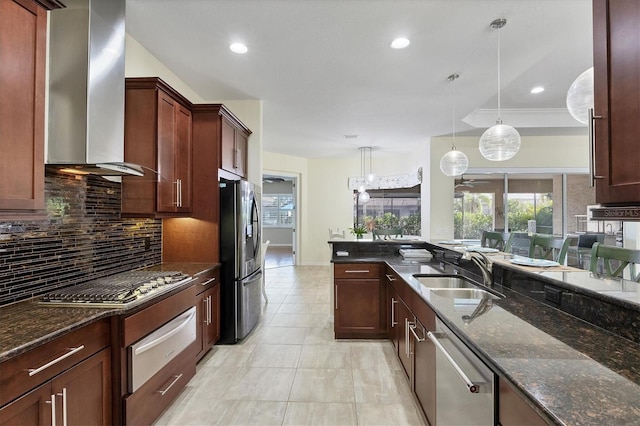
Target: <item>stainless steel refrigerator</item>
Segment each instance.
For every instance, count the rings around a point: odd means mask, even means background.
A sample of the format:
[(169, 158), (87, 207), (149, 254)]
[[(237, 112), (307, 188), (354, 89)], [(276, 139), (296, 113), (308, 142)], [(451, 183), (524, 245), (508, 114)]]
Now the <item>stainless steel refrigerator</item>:
[(221, 298), (221, 334), (220, 343), (232, 344), (245, 337), (251, 332), (259, 320), (261, 312), (261, 291), (263, 278), (261, 244), (260, 188), (244, 180), (230, 180), (220, 179), (220, 255), (222, 267)]

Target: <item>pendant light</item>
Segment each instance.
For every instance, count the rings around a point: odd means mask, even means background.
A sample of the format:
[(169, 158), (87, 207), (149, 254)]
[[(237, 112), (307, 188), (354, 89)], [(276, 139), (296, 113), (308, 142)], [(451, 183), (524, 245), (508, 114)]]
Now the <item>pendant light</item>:
[[(359, 147), (360, 152), (361, 174), (362, 184), (359, 186), (358, 191), (359, 192), (358, 199), (360, 203), (366, 203), (370, 200), (370, 196), (366, 189), (367, 178), (366, 177), (366, 154), (368, 149), (369, 154), (369, 158), (371, 158), (371, 151), (371, 147)], [(369, 160), (371, 163), (371, 159)]]
[[(498, 118), (495, 125), (484, 132), (479, 141), (479, 149), (483, 157), (491, 161), (501, 161), (508, 160), (514, 157), (519, 150), (521, 143), (521, 139), (517, 130), (511, 126), (502, 123), (501, 114), (501, 97), (500, 93), (501, 89), (500, 60), (500, 32), (498, 32), (498, 114)], [(506, 19), (501, 18), (494, 20), (491, 24), (491, 28), (499, 30), (506, 25)]]
[(443, 155), (440, 162), (440, 168), (443, 174), (447, 176), (455, 176), (464, 174), (468, 167), (468, 157), (462, 152), (457, 150), (455, 144), (455, 123), (456, 119), (455, 114), (455, 80), (460, 76), (454, 73), (447, 77), (449, 81), (453, 82), (453, 89), (452, 128), (452, 150)]
[(592, 109), (594, 105), (594, 69), (591, 67), (578, 76), (574, 82), (571, 85), (567, 93), (566, 102), (567, 108), (570, 114), (578, 121), (583, 124), (588, 124), (588, 115), (589, 109)]

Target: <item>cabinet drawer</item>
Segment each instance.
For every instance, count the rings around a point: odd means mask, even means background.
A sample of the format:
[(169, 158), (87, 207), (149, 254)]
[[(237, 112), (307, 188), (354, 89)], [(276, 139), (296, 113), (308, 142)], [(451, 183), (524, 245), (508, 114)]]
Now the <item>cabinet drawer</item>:
[(210, 289), (215, 285), (220, 283), (220, 268), (209, 270), (197, 276), (195, 282), (196, 290), (196, 294), (200, 294), (205, 291)]
[(196, 372), (194, 357), (194, 345), (192, 345), (176, 357), (151, 378), (134, 393), (125, 398), (125, 416), (127, 425), (148, 425), (153, 423), (162, 412), (179, 394)]
[(3, 405), (57, 375), (109, 345), (110, 339), (110, 323), (105, 319), (69, 333), (19, 356), (2, 363), (0, 370), (0, 405)]
[(334, 278), (348, 279), (371, 278), (379, 278), (379, 264), (375, 263), (356, 263), (352, 264), (334, 264)]

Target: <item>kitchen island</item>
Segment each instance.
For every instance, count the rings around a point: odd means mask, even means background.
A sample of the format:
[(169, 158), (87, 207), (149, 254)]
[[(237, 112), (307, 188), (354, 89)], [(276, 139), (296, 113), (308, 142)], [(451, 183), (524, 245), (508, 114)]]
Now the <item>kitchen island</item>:
[[(436, 254), (430, 262), (419, 262), (401, 258), (397, 252), (404, 242), (383, 247), (376, 243), (357, 242), (349, 247), (349, 243), (334, 241), (334, 250), (349, 251), (350, 256), (332, 256), (333, 263), (372, 262), (376, 260), (386, 263), (436, 314), (479, 358), (497, 374), (500, 383), (507, 382), (550, 424), (640, 424), (640, 347), (637, 342), (578, 318), (522, 292), (520, 287), (526, 287), (525, 282), (536, 282), (540, 279), (562, 290), (571, 289), (566, 298), (593, 296), (592, 300), (605, 299), (626, 314), (637, 312), (638, 306), (634, 301), (623, 298), (619, 302), (610, 294), (600, 295), (587, 287), (592, 286), (594, 278), (582, 271), (574, 271), (575, 277), (567, 278), (572, 272), (533, 272), (506, 262), (494, 264), (496, 282), (492, 289), (505, 296), (492, 301), (492, 306), (469, 322), (468, 319), (481, 301), (469, 299), (463, 300), (439, 296), (415, 278), (414, 274), (451, 273), (455, 272), (480, 280), (475, 264), (460, 259), (463, 250), (440, 244), (424, 242), (421, 246)], [(585, 288), (580, 285), (580, 275), (585, 280)], [(627, 328), (638, 329), (631, 321)], [(521, 284), (511, 288), (514, 281)], [(416, 248), (421, 244), (411, 243)]]

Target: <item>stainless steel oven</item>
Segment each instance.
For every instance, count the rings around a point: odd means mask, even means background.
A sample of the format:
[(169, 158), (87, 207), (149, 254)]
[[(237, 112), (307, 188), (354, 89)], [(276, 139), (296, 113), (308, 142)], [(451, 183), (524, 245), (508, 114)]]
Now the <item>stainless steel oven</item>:
[[(196, 308), (192, 307), (168, 322), (159, 328), (128, 347), (129, 375), (129, 392), (133, 393), (149, 379), (191, 344), (196, 340)], [(177, 376), (176, 381), (181, 378)]]
[(462, 425), (466, 426), (477, 425), (494, 425), (495, 410), (494, 393), (494, 387), (495, 377), (493, 372), (447, 327), (438, 319), (436, 323), (436, 333), (428, 332), (427, 335), (437, 348), (436, 361), (436, 425)]

